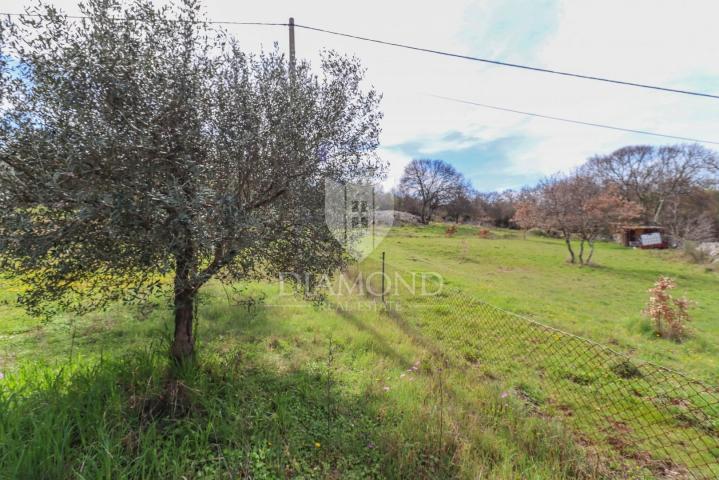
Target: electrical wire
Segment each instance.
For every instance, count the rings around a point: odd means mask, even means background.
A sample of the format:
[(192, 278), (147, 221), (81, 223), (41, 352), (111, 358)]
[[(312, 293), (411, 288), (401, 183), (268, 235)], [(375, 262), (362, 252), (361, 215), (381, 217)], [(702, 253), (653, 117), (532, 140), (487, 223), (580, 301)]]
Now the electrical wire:
[(450, 57), (508, 67), (564, 76), (597, 81), (673, 93), (690, 95), (710, 98), (719, 99), (719, 95), (709, 94), (709, 93), (685, 90), (614, 79), (550, 69), (519, 64), (448, 52), (405, 44), (387, 41), (314, 27), (295, 23), (295, 27), (313, 31), (365, 41), (379, 44)]
[(613, 130), (660, 137), (692, 142), (708, 144), (719, 145), (719, 141), (713, 141), (673, 135), (635, 129), (620, 127), (592, 122), (577, 120), (530, 112), (513, 109), (455, 98), (431, 94), (426, 95), (440, 99), (490, 109), (546, 119), (563, 122)]
[[(682, 94), (715, 99), (719, 99), (719, 95), (702, 92), (672, 88), (635, 82), (582, 74), (497, 60), (460, 54), (395, 42), (357, 35), (301, 24), (293, 24), (298, 28), (373, 43), (427, 53), (500, 66), (575, 78), (602, 82), (647, 89), (677, 94)], [(285, 26), (289, 26), (289, 23), (273, 22), (249, 22), (209, 20), (205, 21), (175, 20), (185, 22), (227, 25)], [(39, 14), (27, 14), (0, 12), (0, 15), (22, 17), (22, 16), (43, 17)], [(78, 15), (66, 15), (67, 18), (78, 19), (86, 19), (91, 17)], [(117, 18), (117, 20), (138, 21), (134, 19), (127, 19)]]

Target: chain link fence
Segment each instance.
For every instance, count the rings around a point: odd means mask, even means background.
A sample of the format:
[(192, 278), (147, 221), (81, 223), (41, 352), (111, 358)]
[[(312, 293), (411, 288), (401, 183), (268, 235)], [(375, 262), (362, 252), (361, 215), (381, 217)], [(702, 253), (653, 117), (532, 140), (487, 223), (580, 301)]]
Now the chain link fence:
[(489, 381), (501, 381), (512, 385), (512, 393), (528, 403), (539, 414), (561, 418), (576, 434), (580, 442), (599, 448), (607, 458), (635, 469), (631, 478), (664, 478), (719, 479), (719, 389), (653, 363), (642, 362), (606, 346), (488, 304), (459, 290), (447, 287), (437, 289), (438, 278), (400, 269), (376, 259), (366, 259), (349, 273), (362, 276), (367, 294), (375, 298), (438, 344), (452, 361), (482, 369)]

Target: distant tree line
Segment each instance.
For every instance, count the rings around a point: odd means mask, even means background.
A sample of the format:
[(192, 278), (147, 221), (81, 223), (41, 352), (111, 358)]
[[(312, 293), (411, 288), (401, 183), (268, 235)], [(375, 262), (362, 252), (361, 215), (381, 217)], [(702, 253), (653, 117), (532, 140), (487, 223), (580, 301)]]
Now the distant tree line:
[[(453, 167), (442, 160), (416, 159), (408, 164), (397, 188), (391, 193), (396, 209), (416, 214), (424, 224), (433, 219), (462, 223), (466, 222), (498, 227), (530, 229), (537, 228), (567, 239), (571, 261), (587, 262), (591, 259), (594, 240), (611, 233), (613, 225), (629, 221), (662, 226), (679, 242), (686, 240), (705, 241), (716, 239), (719, 232), (719, 156), (713, 151), (696, 144), (681, 144), (665, 146), (640, 145), (623, 147), (609, 154), (593, 156), (584, 164), (570, 173), (552, 175), (525, 189), (489, 193), (475, 191), (465, 177)], [(579, 252), (574, 252), (569, 241), (570, 236), (580, 239)], [(585, 243), (589, 251), (584, 251)]]
[(602, 185), (614, 187), (623, 198), (638, 203), (642, 208), (640, 219), (644, 223), (661, 225), (667, 228), (675, 238), (700, 241), (715, 239), (719, 228), (719, 156), (713, 151), (696, 144), (681, 144), (660, 147), (643, 145), (624, 147), (609, 154), (592, 157), (580, 170), (593, 177)]
[(422, 223), (426, 224), (433, 220), (443, 220), (458, 223), (474, 222), (501, 227), (510, 227), (512, 218), (515, 212), (516, 192), (509, 190), (502, 192), (491, 192), (485, 193), (476, 191), (465, 177), (451, 165), (442, 160), (432, 159), (414, 159), (406, 167), (398, 187), (390, 192), (382, 192), (380, 204), (417, 215)]

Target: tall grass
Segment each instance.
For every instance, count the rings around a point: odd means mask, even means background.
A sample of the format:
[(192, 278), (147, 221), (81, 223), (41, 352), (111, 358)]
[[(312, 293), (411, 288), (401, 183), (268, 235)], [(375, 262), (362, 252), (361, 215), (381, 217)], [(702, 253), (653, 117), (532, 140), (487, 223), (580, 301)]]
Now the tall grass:
[(161, 309), (142, 319), (124, 305), (99, 316), (77, 319), (76, 339), (72, 342), (72, 330), (48, 323), (30, 333), (10, 334), (0, 388), (0, 478), (21, 479), (332, 478), (590, 479), (611, 477), (617, 469), (605, 467), (590, 446), (584, 445), (556, 422), (549, 419), (511, 383), (474, 366), (464, 370), (441, 369), (430, 345), (413, 336), (397, 318), (360, 306), (354, 311), (298, 305), (298, 299), (281, 298), (273, 286), (256, 285), (242, 295), (267, 294), (267, 304), (247, 308), (243, 302), (231, 300), (219, 286), (210, 284), (200, 309), (200, 350), (195, 364), (178, 370), (166, 358), (171, 315)]
[[(31, 362), (5, 378), (0, 389), (0, 475), (7, 479), (220, 478), (599, 478), (587, 472), (584, 455), (555, 423), (530, 418), (522, 402), (502, 399), (496, 387), (476, 389), (470, 402), (461, 376), (436, 377), (440, 371), (429, 364), (418, 374), (416, 387), (392, 392), (375, 387), (354, 395), (346, 377), (327, 382), (330, 363), (323, 361), (309, 363), (306, 368), (281, 373), (263, 361), (236, 348), (222, 353), (204, 351), (194, 365), (177, 369), (166, 360), (165, 349), (156, 345), (108, 360), (80, 362), (56, 367)], [(445, 400), (438, 402), (438, 381), (446, 382)]]
[(56, 369), (32, 364), (9, 376), (0, 391), (0, 471), (8, 478), (227, 478), (276, 478), (280, 476), (329, 476), (334, 468), (363, 479), (379, 471), (379, 450), (367, 446), (380, 443), (373, 436), (373, 415), (354, 399), (340, 397), (332, 400), (342, 406), (331, 431), (327, 430), (326, 414), (327, 394), (320, 375), (305, 371), (279, 375), (258, 365), (244, 363), (237, 352), (203, 358), (194, 366), (177, 369), (165, 360), (164, 349), (148, 349), (113, 360)]

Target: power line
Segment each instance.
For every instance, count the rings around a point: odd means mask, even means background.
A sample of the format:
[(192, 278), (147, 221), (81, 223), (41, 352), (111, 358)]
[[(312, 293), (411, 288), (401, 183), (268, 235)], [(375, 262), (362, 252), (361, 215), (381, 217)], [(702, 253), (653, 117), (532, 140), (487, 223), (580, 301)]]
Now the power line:
[(432, 94), (426, 94), (432, 97), (449, 101), (471, 105), (479, 107), (529, 116), (570, 123), (619, 131), (660, 137), (693, 142), (700, 143), (719, 145), (719, 141), (713, 141), (653, 132), (649, 131), (626, 128), (603, 124), (559, 117), (536, 113), (523, 111), (460, 99)]
[(719, 99), (719, 95), (715, 95), (707, 93), (677, 89), (628, 81), (618, 80), (595, 76), (580, 74), (557, 70), (512, 63), (460, 54), (431, 49), (355, 35), (304, 25), (295, 24), (296, 27), (328, 34), (339, 36), (385, 45), (417, 51), (484, 63), (545, 73), (622, 85), (657, 90), (667, 92)]
[[(583, 74), (526, 65), (460, 54), (378, 39), (335, 31), (307, 25), (295, 24), (295, 27), (317, 32), (354, 39), (362, 41), (427, 53), (501, 66), (563, 76), (596, 81), (672, 93), (696, 96), (715, 99), (719, 99), (719, 95), (702, 92), (679, 89), (641, 83)], [(227, 25), (285, 26), (290, 24), (281, 22), (249, 22), (208, 20), (204, 21), (178, 20), (164, 19), (170, 21)], [(43, 17), (39, 14), (31, 14), (9, 13), (0, 12), (0, 15), (23, 17), (21, 16)], [(67, 18), (78, 19), (86, 19), (91, 17), (78, 15), (66, 15)], [(121, 21), (141, 21), (136, 19), (116, 18)]]

